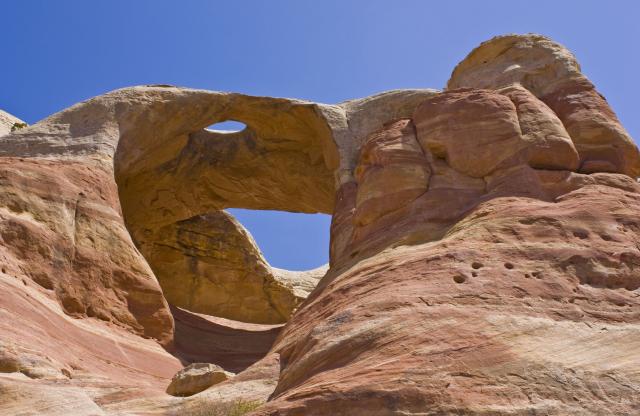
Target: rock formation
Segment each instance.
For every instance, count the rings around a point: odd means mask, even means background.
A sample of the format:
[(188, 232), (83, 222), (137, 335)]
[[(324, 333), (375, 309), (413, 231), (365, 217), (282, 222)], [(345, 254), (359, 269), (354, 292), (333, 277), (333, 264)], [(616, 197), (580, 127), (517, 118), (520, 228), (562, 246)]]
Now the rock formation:
[(223, 211), (215, 211), (158, 227), (146, 236), (145, 243), (140, 249), (152, 267), (169, 303), (195, 312), (233, 319), (265, 324), (286, 322), (292, 312), (316, 285), (318, 280), (325, 274), (326, 268), (305, 272), (288, 272), (273, 268), (268, 264), (249, 233), (230, 215)]
[(167, 389), (167, 393), (174, 396), (190, 396), (200, 392), (214, 385), (218, 384), (231, 378), (234, 374), (226, 371), (222, 368), (216, 365), (207, 363), (193, 363), (178, 372), (172, 379)]
[[(27, 408), (24, 397), (36, 397), (41, 414), (52, 406), (76, 414), (168, 413), (185, 414), (205, 406), (242, 401), (267, 401), (252, 415), (343, 415), (634, 414), (640, 412), (640, 280), (640, 153), (604, 99), (584, 75), (570, 51), (540, 35), (506, 35), (481, 44), (455, 68), (445, 90), (397, 90), (335, 105), (160, 86), (131, 87), (88, 100), (35, 124), (0, 137), (0, 251), (3, 267), (0, 277), (0, 412), (12, 414)], [(329, 269), (297, 273), (270, 268), (248, 233), (223, 209), (235, 208), (332, 213)], [(181, 364), (207, 360), (239, 375), (188, 398), (173, 398), (162, 393)], [(225, 120), (242, 121), (248, 128), (234, 134), (211, 131), (204, 127)], [(201, 314), (243, 321), (233, 323)]]
[(24, 122), (16, 117), (0, 109), (0, 136), (7, 134), (16, 129), (17, 126), (27, 126)]

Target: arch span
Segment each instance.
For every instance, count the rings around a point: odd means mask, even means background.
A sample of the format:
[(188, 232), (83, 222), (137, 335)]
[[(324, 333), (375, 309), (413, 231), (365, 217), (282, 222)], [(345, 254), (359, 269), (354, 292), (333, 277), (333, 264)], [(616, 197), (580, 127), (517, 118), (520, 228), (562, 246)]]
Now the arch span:
[[(330, 127), (315, 104), (293, 100), (167, 88), (148, 88), (140, 91), (152, 104), (129, 113), (120, 122), (120, 140), (115, 155), (115, 174), (124, 218), (133, 239), (155, 273), (169, 302), (193, 311), (248, 322), (273, 324), (285, 322), (323, 274), (325, 269), (294, 273), (271, 268), (248, 232), (223, 209), (228, 208), (265, 209), (298, 212), (331, 214), (334, 203), (334, 172), (338, 165), (337, 151)], [(231, 133), (213, 130), (206, 127), (231, 119), (247, 127)]]

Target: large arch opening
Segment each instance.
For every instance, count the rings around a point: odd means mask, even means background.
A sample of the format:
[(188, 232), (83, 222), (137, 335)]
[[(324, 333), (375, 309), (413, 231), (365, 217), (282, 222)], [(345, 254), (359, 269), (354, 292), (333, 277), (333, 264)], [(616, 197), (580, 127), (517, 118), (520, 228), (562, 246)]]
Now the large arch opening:
[(325, 266), (329, 261), (329, 248), (331, 215), (322, 214), (309, 214), (280, 211), (239, 209), (232, 208), (225, 210), (232, 215), (249, 231), (268, 263), (273, 267), (297, 272), (310, 270)]

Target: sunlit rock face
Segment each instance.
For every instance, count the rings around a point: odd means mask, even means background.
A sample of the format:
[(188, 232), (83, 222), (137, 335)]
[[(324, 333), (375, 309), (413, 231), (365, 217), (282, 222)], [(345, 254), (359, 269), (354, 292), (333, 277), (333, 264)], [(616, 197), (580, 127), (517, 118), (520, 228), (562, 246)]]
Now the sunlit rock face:
[(281, 368), (276, 389), (258, 415), (295, 415), (578, 414), (630, 414), (639, 413), (640, 361), (635, 352), (640, 345), (640, 187), (636, 181), (640, 166), (638, 150), (605, 101), (581, 73), (573, 55), (555, 42), (537, 35), (498, 37), (482, 44), (457, 66), (446, 90), (421, 99), (406, 116), (394, 118), (358, 137), (351, 177), (344, 172), (338, 187), (332, 227), (331, 270), (286, 326), (272, 350), (280, 353)]
[[(15, 119), (3, 115), (0, 142), (0, 260), (0, 393), (0, 413), (15, 414), (32, 405), (42, 414), (101, 414), (184, 412), (240, 401), (265, 402), (253, 415), (564, 414), (634, 414), (639, 412), (640, 364), (640, 214), (640, 153), (604, 99), (584, 76), (570, 51), (539, 35), (507, 35), (483, 43), (456, 67), (445, 90), (395, 90), (335, 105), (162, 86), (127, 87), (78, 104), (31, 126), (10, 131)], [(329, 267), (303, 273), (271, 268), (247, 231), (224, 209), (229, 207), (332, 214)], [(164, 393), (172, 376), (189, 360), (210, 361), (238, 375), (189, 398), (172, 398)], [(247, 128), (232, 134), (206, 130), (206, 126), (226, 120), (242, 121)]]

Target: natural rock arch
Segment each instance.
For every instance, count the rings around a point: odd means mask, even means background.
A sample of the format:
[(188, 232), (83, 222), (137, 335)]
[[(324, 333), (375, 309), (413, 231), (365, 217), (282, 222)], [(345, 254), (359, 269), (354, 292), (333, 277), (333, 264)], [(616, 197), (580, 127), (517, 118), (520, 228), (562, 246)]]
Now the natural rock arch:
[[(115, 173), (124, 217), (135, 241), (156, 274), (170, 303), (197, 312), (257, 323), (284, 323), (323, 274), (323, 270), (295, 273), (271, 268), (246, 230), (222, 209), (228, 208), (268, 209), (311, 213), (320, 212), (330, 214), (333, 208), (334, 186), (333, 173), (339, 162), (330, 127), (315, 104), (292, 100), (173, 89), (149, 90), (144, 94), (162, 94), (168, 97), (161, 111), (152, 107), (146, 108), (129, 121), (131, 125), (122, 136), (115, 157)], [(246, 128), (232, 133), (212, 131), (203, 127), (229, 119), (244, 123)]]
[[(60, 362), (66, 372), (76, 371), (76, 350), (100, 360), (83, 364), (100, 377), (116, 374), (129, 382), (157, 382), (179, 365), (154, 343), (130, 333), (153, 337), (169, 348), (173, 334), (172, 315), (151, 269), (133, 243), (132, 235), (148, 256), (152, 245), (169, 240), (199, 245), (184, 235), (211, 226), (212, 232), (229, 231), (249, 253), (248, 237), (221, 209), (232, 206), (332, 213), (331, 268), (283, 328), (267, 356), (232, 381), (192, 399), (189, 405), (210, 395), (224, 401), (248, 394), (270, 400), (257, 415), (374, 414), (433, 412), (596, 413), (608, 408), (627, 415), (637, 407), (629, 398), (640, 383), (636, 352), (638, 341), (640, 187), (637, 182), (640, 163), (637, 150), (604, 99), (581, 73), (572, 55), (561, 46), (538, 35), (508, 35), (485, 42), (457, 67), (446, 90), (402, 90), (332, 105), (157, 86), (125, 88), (79, 104), (34, 125), (0, 137), (0, 226), (3, 294), (3, 313), (27, 326), (17, 335), (6, 325), (2, 334), (18, 345), (9, 361), (50, 370)], [(247, 122), (248, 130), (219, 138), (201, 130), (215, 121), (233, 118)], [(59, 301), (67, 314), (106, 321), (68, 319), (53, 300)], [(269, 319), (283, 320), (289, 309), (275, 309)], [(57, 336), (36, 337), (54, 323)], [(606, 397), (592, 393), (597, 385), (606, 386)], [(245, 175), (237, 160), (250, 167), (253, 175)], [(44, 350), (55, 359), (36, 361)], [(272, 121), (262, 126), (252, 116)]]

